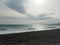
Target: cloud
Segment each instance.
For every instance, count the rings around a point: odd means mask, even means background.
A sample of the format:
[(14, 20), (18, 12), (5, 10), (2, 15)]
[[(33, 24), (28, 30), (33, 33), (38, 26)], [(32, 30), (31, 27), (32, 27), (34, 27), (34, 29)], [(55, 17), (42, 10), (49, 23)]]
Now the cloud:
[[(51, 3), (52, 5), (50, 5), (50, 3), (52, 0), (50, 2), (48, 1), (49, 3), (47, 3), (43, 5), (40, 5), (40, 7), (39, 6), (36, 7), (35, 5), (32, 5), (31, 1), (30, 3), (27, 0), (0, 0), (0, 23), (11, 23), (12, 24), (12, 23), (17, 23), (18, 24), (20, 23), (21, 24), (21, 23), (26, 23), (26, 24), (31, 23), (32, 24), (32, 23), (39, 23), (42, 22), (45, 23), (46, 22), (46, 23), (53, 23), (54, 22), (55, 23), (55, 22), (60, 22), (60, 13), (59, 12), (60, 12), (60, 10), (58, 4), (57, 4), (57, 6), (55, 6), (55, 3), (54, 4), (53, 3)], [(56, 7), (56, 8), (55, 8)]]
[[(11, 0), (10, 1), (9, 3), (6, 3), (7, 6), (12, 9), (20, 13), (24, 13), (22, 14), (27, 13), (24, 11), (26, 11), (23, 5), (24, 4), (23, 1), (19, 0), (21, 1), (17, 0), (16, 1), (14, 0), (13, 1)], [(37, 16), (39, 17), (35, 16), (34, 16), (30, 14), (30, 16), (28, 13), (27, 17), (28, 16), (30, 20), (44, 20), (53, 19), (50, 17), (48, 17), (46, 16), (50, 14), (41, 14)]]
[(45, 13), (38, 15), (39, 16), (35, 16), (27, 15), (31, 18), (29, 19), (36, 20), (49, 20), (50, 18), (50, 20), (54, 18), (50, 16), (54, 13), (43, 14)]
[(4, 0), (0, 0), (1, 4), (0, 2), (0, 17), (1, 15), (4, 16), (8, 16), (19, 17), (25, 17), (27, 16), (14, 10), (8, 7), (7, 7), (5, 3), (9, 3), (11, 1), (9, 0), (10, 1)]
[(20, 13), (26, 14), (25, 13), (25, 9), (23, 5), (23, 0), (10, 0), (9, 3), (5, 3), (8, 7)]

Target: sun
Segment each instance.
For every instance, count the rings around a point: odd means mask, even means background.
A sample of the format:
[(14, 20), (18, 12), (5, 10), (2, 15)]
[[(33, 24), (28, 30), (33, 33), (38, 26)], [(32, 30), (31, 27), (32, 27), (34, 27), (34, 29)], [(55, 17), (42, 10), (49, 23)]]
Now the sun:
[(44, 0), (29, 0), (35, 5), (40, 5), (44, 3)]
[(41, 0), (33, 0), (33, 3), (37, 5), (41, 4), (45, 1)]
[(27, 13), (32, 15), (36, 15), (36, 16), (40, 14), (40, 11), (44, 5), (46, 0), (28, 0), (26, 11)]
[(43, 3), (47, 0), (28, 0), (28, 3), (31, 5), (37, 5), (35, 6), (40, 5), (45, 4)]

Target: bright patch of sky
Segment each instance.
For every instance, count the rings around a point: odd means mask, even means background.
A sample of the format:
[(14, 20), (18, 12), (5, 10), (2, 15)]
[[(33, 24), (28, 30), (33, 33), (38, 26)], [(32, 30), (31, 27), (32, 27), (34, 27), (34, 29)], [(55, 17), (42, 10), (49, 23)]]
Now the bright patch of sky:
[(59, 23), (60, 21), (60, 0), (0, 0), (0, 24), (23, 24), (21, 23), (26, 24), (40, 23)]

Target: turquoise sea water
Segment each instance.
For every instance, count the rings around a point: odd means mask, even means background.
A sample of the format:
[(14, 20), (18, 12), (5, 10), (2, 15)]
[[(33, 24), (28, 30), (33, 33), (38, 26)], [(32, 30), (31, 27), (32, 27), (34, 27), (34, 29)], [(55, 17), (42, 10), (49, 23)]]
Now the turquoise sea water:
[(47, 30), (51, 29), (60, 28), (60, 24), (49, 24), (39, 25), (41, 24), (30, 25), (26, 24), (28, 25), (22, 24), (19, 25), (15, 24), (17, 25), (7, 24), (1, 24), (0, 27), (0, 34), (4, 34), (13, 33), (23, 32), (34, 31), (38, 31)]

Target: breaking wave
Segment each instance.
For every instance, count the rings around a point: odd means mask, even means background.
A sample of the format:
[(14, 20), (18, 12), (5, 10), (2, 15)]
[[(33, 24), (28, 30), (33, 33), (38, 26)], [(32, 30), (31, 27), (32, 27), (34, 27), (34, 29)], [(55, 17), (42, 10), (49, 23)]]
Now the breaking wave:
[(47, 30), (51, 29), (60, 28), (60, 24), (58, 25), (54, 24), (56, 25), (52, 24), (46, 24), (44, 25), (37, 24), (33, 25), (0, 25), (0, 34), (1, 34), (14, 33), (23, 32), (34, 31), (38, 31)]

